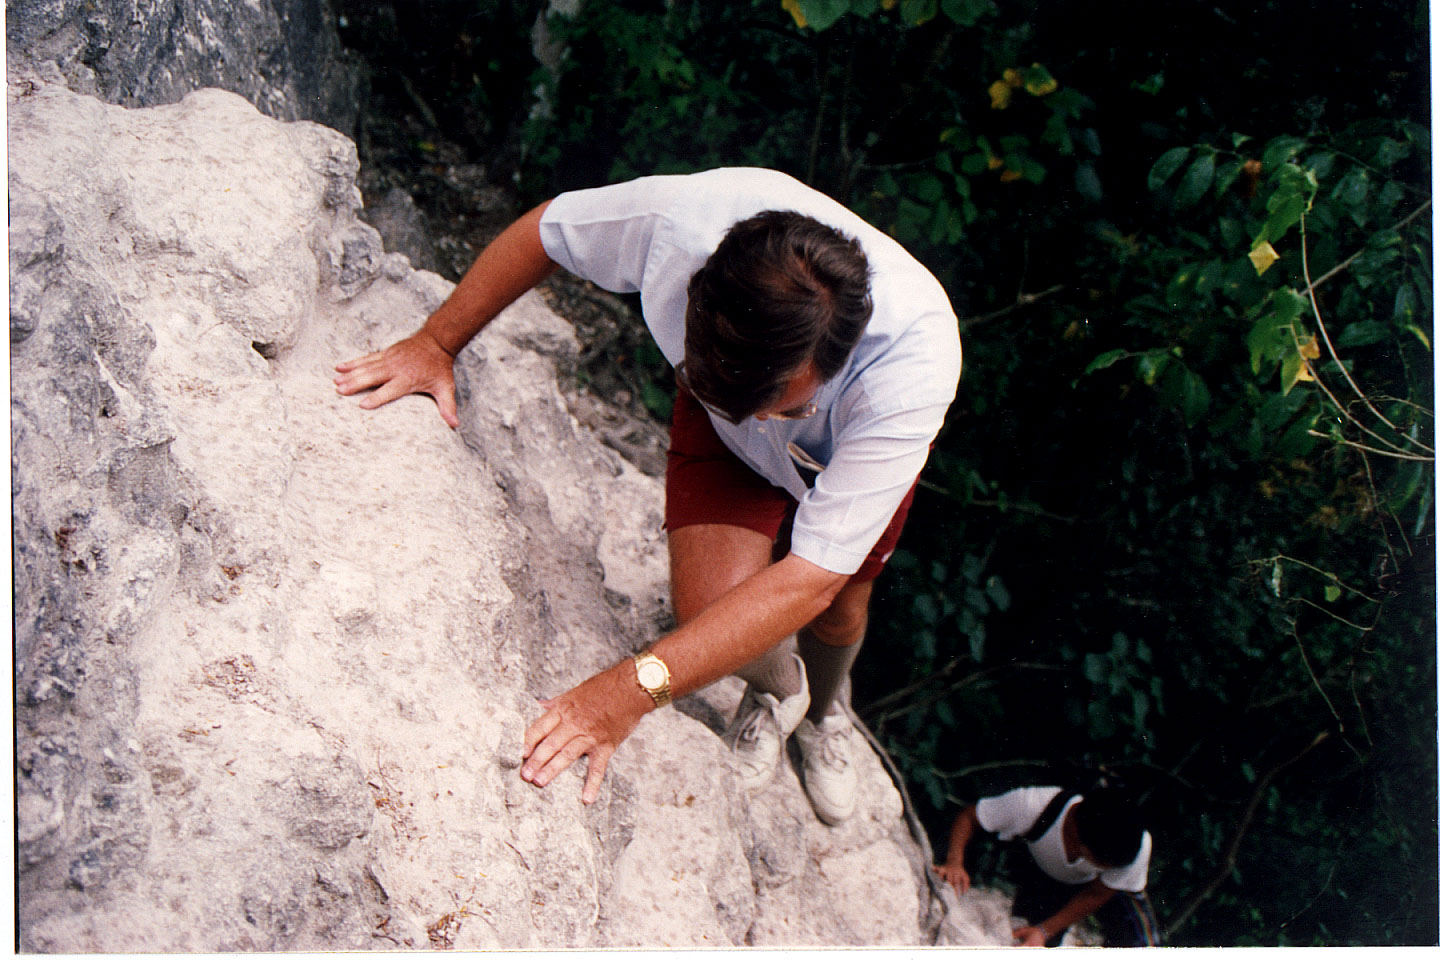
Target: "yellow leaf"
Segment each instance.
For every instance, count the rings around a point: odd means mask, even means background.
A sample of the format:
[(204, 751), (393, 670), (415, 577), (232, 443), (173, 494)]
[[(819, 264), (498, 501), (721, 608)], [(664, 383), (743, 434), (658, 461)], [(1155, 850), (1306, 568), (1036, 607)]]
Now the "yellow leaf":
[(1303, 362), (1296, 375), (1296, 381), (1314, 381), (1314, 377), (1311, 372), (1308, 362)]
[(1300, 355), (1307, 359), (1318, 359), (1320, 355), (1320, 350), (1314, 334), (1300, 341), (1299, 348)]
[(1034, 63), (1028, 72), (1028, 77), (1025, 83), (1026, 90), (1033, 96), (1042, 97), (1057, 90), (1059, 85), (1057, 80), (1039, 63)]
[(1023, 178), (1023, 174), (1017, 170), (1006, 169), (1001, 173), (1000, 178), (1001, 182), (1012, 182)]
[(798, 0), (782, 0), (782, 8), (791, 14), (798, 27), (804, 29), (807, 25), (807, 21), (799, 6)]
[(1009, 105), (1011, 98), (1011, 88), (1002, 80), (992, 84), (988, 89), (991, 100), (991, 108), (998, 110), (1005, 109)]
[(1258, 275), (1262, 275), (1279, 259), (1279, 255), (1269, 242), (1264, 242), (1255, 247), (1248, 255)]
[(1023, 83), (1022, 72), (1015, 68), (1008, 68), (1002, 74), (1004, 82), (1011, 88), (1019, 88)]
[(987, 157), (987, 169), (993, 170), (998, 169), (1004, 166), (1004, 160), (1001, 158), (992, 154)]

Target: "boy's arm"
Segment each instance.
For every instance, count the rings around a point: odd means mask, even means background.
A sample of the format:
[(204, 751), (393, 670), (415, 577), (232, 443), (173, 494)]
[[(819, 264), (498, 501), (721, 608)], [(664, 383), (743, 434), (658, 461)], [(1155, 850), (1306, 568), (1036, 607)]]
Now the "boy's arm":
[(1107, 886), (1097, 877), (1086, 884), (1056, 913), (1039, 924), (1015, 929), (1014, 938), (1029, 946), (1043, 946), (1048, 938), (1091, 915), (1113, 897), (1117, 891)]
[(970, 878), (964, 866), (965, 852), (978, 824), (976, 809), (973, 805), (962, 809), (956, 817), (951, 829), (945, 862), (936, 866), (936, 873), (945, 881), (951, 883), (959, 894), (967, 892), (970, 887)]
[(336, 391), (346, 396), (371, 388), (379, 388), (359, 403), (361, 408), (370, 410), (412, 393), (426, 393), (434, 399), (445, 422), (454, 429), (458, 424), (454, 396), (453, 361), (462, 348), (506, 306), (551, 274), (557, 266), (546, 253), (540, 240), (539, 221), (550, 201), (546, 201), (517, 220), (484, 249), (451, 294), (416, 333), (380, 351), (336, 365)]

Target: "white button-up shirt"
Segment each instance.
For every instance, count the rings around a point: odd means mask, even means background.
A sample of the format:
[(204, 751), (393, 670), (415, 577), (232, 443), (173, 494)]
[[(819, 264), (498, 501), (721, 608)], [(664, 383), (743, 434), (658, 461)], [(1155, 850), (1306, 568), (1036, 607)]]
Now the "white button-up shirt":
[[(644, 319), (661, 352), (673, 366), (683, 360), (688, 283), (733, 224), (765, 210), (788, 210), (810, 216), (857, 240), (869, 261), (874, 312), (854, 352), (840, 373), (823, 385), (814, 399), (819, 409), (812, 418), (791, 421), (745, 419), (737, 425), (710, 415), (718, 436), (745, 464), (799, 501), (791, 541), (792, 552), (826, 570), (846, 575), (857, 571), (918, 475), (956, 391), (962, 361), (957, 321), (941, 284), (896, 242), (833, 200), (780, 172), (753, 168), (724, 168), (691, 175), (648, 177), (616, 185), (561, 194), (552, 201), (540, 221), (541, 241), (549, 257), (568, 270), (613, 292), (640, 292)], [(809, 486), (805, 458), (825, 467)]]

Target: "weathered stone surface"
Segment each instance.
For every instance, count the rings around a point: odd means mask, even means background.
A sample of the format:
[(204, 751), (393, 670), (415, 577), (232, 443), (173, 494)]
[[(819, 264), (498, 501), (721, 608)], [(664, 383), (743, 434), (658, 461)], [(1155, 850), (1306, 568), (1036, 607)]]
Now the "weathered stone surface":
[(361, 213), (365, 220), (379, 232), (388, 250), (406, 255), (414, 268), (436, 272), (438, 263), (424, 216), (408, 193), (398, 187), (388, 190), (377, 202), (373, 202)]
[(172, 104), (194, 90), (213, 86), (242, 95), (268, 116), (286, 120), (313, 120), (353, 134), (359, 110), (362, 75), (357, 58), (341, 46), (328, 0), (10, 0), (5, 7), (7, 54), (9, 61), (57, 62), (72, 88), (127, 107)]
[(447, 295), (450, 284), (381, 249), (374, 231), (357, 220), (354, 145), (325, 126), (268, 120), (237, 95), (206, 89), (168, 106), (129, 110), (68, 91), (58, 73), (18, 70), (8, 84), (19, 914), (22, 949), (73, 952), (927, 943), (947, 938), (892, 783), (866, 752), (860, 813), (834, 830), (816, 820), (790, 767), (756, 798), (739, 796), (717, 732), (740, 694), (732, 679), (645, 718), (614, 758), (598, 803), (582, 806), (578, 770), (539, 791), (518, 779), (522, 732), (548, 697), (653, 640), (667, 616), (660, 487), (574, 419), (557, 385), (556, 366), (577, 351), (569, 326), (527, 295), (460, 356), (461, 429), (448, 431), (427, 399), (412, 396), (368, 414), (330, 386), (333, 362), (380, 347), (415, 327)]

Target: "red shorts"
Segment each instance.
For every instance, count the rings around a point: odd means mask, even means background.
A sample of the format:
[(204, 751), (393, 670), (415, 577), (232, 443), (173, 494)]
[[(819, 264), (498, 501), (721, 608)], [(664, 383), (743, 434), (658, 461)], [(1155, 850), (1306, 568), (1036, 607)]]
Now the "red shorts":
[[(776, 542), (775, 559), (789, 552), (789, 535), (797, 502), (784, 490), (769, 483), (740, 460), (721, 441), (702, 406), (685, 389), (678, 389), (673, 409), (669, 449), (667, 454), (665, 527), (668, 531), (695, 524), (726, 524), (756, 531)], [(911, 486), (880, 538), (857, 571), (849, 578), (851, 583), (866, 583), (878, 576), (897, 543), (914, 496), (915, 486)]]

